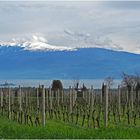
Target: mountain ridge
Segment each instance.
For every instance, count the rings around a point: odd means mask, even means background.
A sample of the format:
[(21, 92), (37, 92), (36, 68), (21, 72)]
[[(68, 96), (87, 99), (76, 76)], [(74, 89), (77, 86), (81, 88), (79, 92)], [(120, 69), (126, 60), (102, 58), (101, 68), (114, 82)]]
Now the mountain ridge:
[(106, 49), (102, 48), (84, 48), (78, 49), (75, 51), (44, 51), (34, 51), (24, 50), (23, 48), (16, 46), (11, 47), (7, 47), (1, 46), (0, 49), (0, 62), (1, 66), (0, 71), (0, 78), (5, 79), (41, 79), (72, 79), (75, 77), (77, 77), (81, 79), (102, 79), (108, 76), (112, 76), (114, 78), (118, 78), (122, 77), (120, 76), (122, 72), (131, 73), (139, 72), (140, 68), (139, 61), (140, 63), (140, 55), (126, 52), (116, 51)]

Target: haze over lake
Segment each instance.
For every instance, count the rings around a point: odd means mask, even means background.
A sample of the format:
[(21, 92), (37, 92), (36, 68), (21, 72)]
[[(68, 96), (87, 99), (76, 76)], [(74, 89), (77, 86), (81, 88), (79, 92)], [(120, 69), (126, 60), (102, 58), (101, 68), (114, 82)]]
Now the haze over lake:
[[(49, 87), (51, 84), (53, 80), (32, 79), (18, 79), (16, 80), (0, 80), (0, 84), (2, 84), (6, 82), (15, 84), (15, 86), (21, 85), (22, 86), (28, 86), (35, 87), (33, 86), (37, 87), (39, 84), (44, 85), (46, 86), (44, 87)], [(95, 89), (97, 88), (101, 88), (102, 87), (102, 83), (105, 81), (102, 79), (81, 79), (79, 80), (78, 80), (80, 84), (81, 87), (83, 84), (83, 82), (85, 86), (89, 88), (89, 86), (90, 88), (92, 84)], [(75, 79), (63, 80), (65, 79), (61, 80), (64, 87), (64, 88), (68, 88), (69, 86), (73, 86), (75, 82)], [(119, 79), (115, 79), (117, 80), (113, 80), (113, 83), (112, 88), (117, 88), (118, 84), (122, 83), (121, 82), (121, 80)]]

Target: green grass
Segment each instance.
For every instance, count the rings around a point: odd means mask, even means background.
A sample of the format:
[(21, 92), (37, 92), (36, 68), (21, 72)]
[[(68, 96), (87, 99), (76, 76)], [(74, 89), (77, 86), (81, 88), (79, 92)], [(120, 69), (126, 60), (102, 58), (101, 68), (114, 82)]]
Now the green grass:
[(39, 139), (44, 138), (66, 138), (64, 139), (73, 138), (77, 139), (84, 138), (82, 139), (95, 138), (103, 138), (101, 139), (108, 138), (140, 138), (140, 128), (138, 125), (137, 127), (131, 126), (125, 126), (121, 124), (117, 125), (113, 125), (106, 128), (102, 127), (103, 128), (95, 128), (97, 129), (91, 128), (85, 128), (87, 127), (81, 128), (81, 126), (72, 126), (59, 121), (60, 120), (49, 120), (46, 122), (46, 126), (44, 128), (40, 126), (40, 127), (33, 126), (33, 127), (26, 125), (20, 125), (17, 123), (9, 120), (5, 118), (0, 117), (0, 138), (22, 138), (26, 139), (33, 138)]

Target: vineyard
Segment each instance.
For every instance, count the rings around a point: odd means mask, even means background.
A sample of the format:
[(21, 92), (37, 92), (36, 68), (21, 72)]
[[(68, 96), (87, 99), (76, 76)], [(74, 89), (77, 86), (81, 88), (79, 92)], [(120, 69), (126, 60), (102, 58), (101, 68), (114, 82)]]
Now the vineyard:
[[(111, 136), (106, 136), (108, 129), (110, 133), (115, 129), (121, 129), (122, 126), (124, 129), (131, 128), (127, 130), (131, 133), (130, 129), (135, 130), (134, 132), (137, 132), (140, 125), (140, 95), (139, 90), (132, 88), (123, 87), (119, 86), (115, 89), (112, 89), (108, 86), (103, 84), (100, 89), (89, 88), (84, 88), (78, 89), (71, 87), (67, 89), (54, 89), (51, 87), (47, 88), (42, 85), (38, 87), (2, 87), (0, 90), (0, 120), (4, 120), (10, 123), (9, 125), (21, 126), (21, 128), (26, 128), (31, 130), (35, 130), (40, 132), (40, 137), (36, 136), (39, 138), (43, 138), (40, 131), (45, 131), (46, 134), (50, 130), (47, 130), (48, 127), (57, 128), (58, 133), (56, 137), (61, 138), (94, 138), (94, 136), (104, 138), (104, 137), (111, 138)], [(99, 133), (98, 130), (105, 130), (106, 134)], [(66, 131), (68, 135), (60, 134)], [(55, 135), (48, 137), (51, 138), (55, 138)], [(46, 127), (46, 131), (42, 129)], [(90, 136), (85, 136), (84, 133), (88, 135)], [(30, 138), (32, 138), (37, 135), (33, 134), (35, 135)], [(26, 136), (22, 138), (29, 138)], [(75, 133), (72, 131), (77, 131)], [(138, 137), (139, 135), (135, 136)]]

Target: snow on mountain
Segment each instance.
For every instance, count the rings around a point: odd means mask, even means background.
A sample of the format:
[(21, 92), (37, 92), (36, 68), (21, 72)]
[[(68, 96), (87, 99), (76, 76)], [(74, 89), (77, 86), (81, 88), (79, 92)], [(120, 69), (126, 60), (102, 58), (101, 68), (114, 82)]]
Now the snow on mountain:
[(6, 47), (11, 47), (16, 46), (24, 48), (24, 50), (37, 51), (73, 51), (77, 49), (74, 48), (61, 46), (57, 46), (49, 44), (47, 40), (44, 37), (38, 36), (33, 35), (32, 38), (33, 39), (28, 40), (30, 39), (12, 39), (12, 41), (4, 42), (0, 42), (0, 46), (4, 47), (8, 46)]
[(103, 39), (105, 38), (94, 39), (90, 42), (86, 41), (82, 42), (84, 40), (88, 37), (90, 36), (90, 34), (78, 33), (71, 32), (68, 30), (64, 31), (69, 35), (73, 36), (76, 40), (77, 36), (83, 37), (81, 39), (76, 41), (76, 42), (80, 44), (77, 45), (76, 43), (75, 44), (71, 43), (70, 45), (66, 46), (53, 45), (49, 43), (47, 39), (40, 35), (34, 35), (29, 39), (30, 38), (16, 39), (12, 39), (11, 41), (3, 42), (5, 41), (0, 41), (0, 46), (3, 47), (18, 47), (24, 49), (22, 50), (35, 51), (45, 51), (43, 52), (50, 51), (75, 51), (82, 48), (101, 48), (115, 51), (130, 52), (128, 53), (140, 54), (140, 49), (138, 48), (134, 49), (136, 50), (128, 49), (127, 46), (122, 46), (119, 44), (115, 42), (108, 38)]

